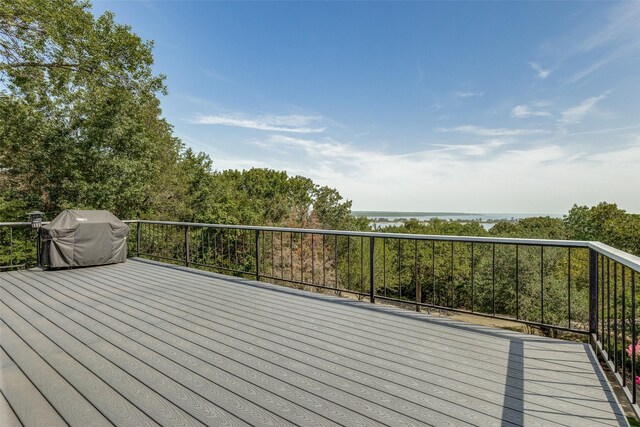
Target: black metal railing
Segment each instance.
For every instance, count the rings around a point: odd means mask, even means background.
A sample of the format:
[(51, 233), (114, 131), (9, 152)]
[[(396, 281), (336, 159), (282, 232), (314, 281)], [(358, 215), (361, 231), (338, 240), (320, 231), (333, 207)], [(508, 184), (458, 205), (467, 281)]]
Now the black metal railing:
[(31, 222), (6, 222), (0, 224), (0, 271), (28, 268), (35, 266), (37, 263), (37, 230), (32, 229)]
[(423, 308), (442, 309), (516, 321), (538, 327), (584, 334), (589, 334), (590, 311), (589, 306), (590, 287), (588, 242), (419, 235), (264, 227), (256, 227), (150, 221), (132, 221), (137, 239), (130, 239), (131, 253), (192, 266), (198, 266), (268, 281), (327, 289), (368, 299), (373, 303), (377, 299)]
[[(636, 379), (640, 381), (637, 359), (639, 353), (636, 296), (640, 270), (640, 258), (597, 242), (529, 239), (440, 236), (266, 227), (132, 220), (129, 241), (129, 254), (281, 284), (316, 288), (374, 302), (381, 300), (418, 309), (453, 311), (523, 323), (547, 332), (562, 331), (585, 336), (606, 362), (638, 413)], [(27, 222), (14, 226), (2, 224), (9, 232), (5, 230), (0, 239), (2, 254), (9, 253), (9, 257), (0, 258), (0, 266), (10, 262), (12, 268), (35, 265), (34, 233), (29, 230)], [(20, 228), (25, 234), (23, 243), (16, 243), (15, 232)], [(19, 253), (14, 249), (22, 244), (25, 249)]]

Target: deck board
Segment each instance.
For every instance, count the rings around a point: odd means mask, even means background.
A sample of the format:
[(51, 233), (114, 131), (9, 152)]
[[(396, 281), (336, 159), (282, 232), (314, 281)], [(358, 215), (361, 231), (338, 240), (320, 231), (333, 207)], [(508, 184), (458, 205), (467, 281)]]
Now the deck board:
[[(322, 294), (307, 292), (142, 260), (130, 260), (123, 264), (72, 270), (46, 271), (37, 270), (0, 273), (3, 329), (2, 347), (30, 357), (2, 359), (1, 390), (17, 421), (29, 426), (38, 420), (21, 418), (19, 395), (25, 393), (56, 421), (80, 426), (82, 414), (117, 425), (363, 425), (628, 425), (588, 345), (506, 331)], [(65, 391), (51, 401), (26, 377), (38, 366), (48, 374), (40, 379), (45, 394), (57, 387)], [(74, 404), (83, 411), (69, 411)]]

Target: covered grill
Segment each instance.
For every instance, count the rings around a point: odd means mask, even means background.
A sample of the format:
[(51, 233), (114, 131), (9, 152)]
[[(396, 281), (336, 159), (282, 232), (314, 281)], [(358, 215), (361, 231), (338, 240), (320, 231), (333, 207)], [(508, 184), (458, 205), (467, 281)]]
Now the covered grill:
[(129, 227), (110, 212), (102, 210), (66, 210), (61, 213), (47, 225), (42, 227), (41, 232), (43, 247), (41, 262), (43, 266), (53, 268), (90, 266), (125, 262), (127, 255), (127, 236), (129, 232)]

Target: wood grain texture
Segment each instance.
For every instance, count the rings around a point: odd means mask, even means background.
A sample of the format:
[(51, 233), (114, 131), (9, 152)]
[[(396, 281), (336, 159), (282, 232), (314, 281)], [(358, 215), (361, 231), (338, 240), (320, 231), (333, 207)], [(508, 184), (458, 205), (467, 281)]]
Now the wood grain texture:
[[(107, 384), (64, 351), (60, 351), (46, 357), (47, 362), (63, 376), (89, 401), (93, 403), (98, 410), (115, 425), (126, 425), (153, 426), (157, 425), (154, 421), (130, 403)], [(18, 315), (30, 309), (16, 300), (12, 300), (8, 293), (5, 299), (10, 300), (14, 303), (11, 309), (3, 311), (4, 319), (15, 331), (24, 332), (32, 338), (31, 344), (38, 353), (42, 349), (50, 348), (50, 340)]]
[[(18, 365), (16, 364), (0, 369), (0, 389), (17, 417), (25, 426), (48, 427), (69, 426), (62, 417), (57, 413), (53, 407), (20, 369)], [(9, 357), (2, 346), (0, 350), (2, 358)]]
[[(96, 375), (157, 423), (163, 425), (188, 426), (202, 426), (203, 424), (164, 398), (154, 390), (117, 366), (109, 360), (98, 354), (75, 338), (65, 329), (51, 321), (49, 323), (39, 326), (41, 332), (55, 342), (71, 356)], [(34, 299), (29, 299), (23, 289), (10, 289), (10, 285), (4, 285), (11, 280), (6, 280), (2, 285), (9, 293), (13, 292), (22, 298), (31, 300), (29, 306), (42, 313), (47, 313), (54, 321), (54, 317), (43, 305)]]
[[(18, 361), (21, 369), (25, 374), (69, 425), (78, 426), (92, 425), (97, 426), (108, 426), (112, 425), (101, 413), (76, 390), (43, 359), (34, 351), (8, 326), (0, 319), (0, 334), (2, 338), (2, 347), (14, 361)], [(8, 311), (6, 307), (0, 306), (4, 314)]]
[[(117, 425), (133, 425), (125, 418), (113, 418), (114, 407), (123, 407), (130, 416), (165, 425), (332, 425), (355, 426), (382, 425), (497, 425), (628, 425), (592, 354), (581, 344), (516, 333), (316, 293), (312, 293), (153, 262), (131, 260), (124, 264), (74, 270), (6, 272), (0, 282), (3, 320), (34, 352), (109, 420)], [(107, 402), (99, 406), (97, 393), (106, 393)], [(64, 370), (65, 364), (77, 368)]]
[[(501, 404), (504, 383), (495, 383), (497, 398), (494, 402), (482, 397), (488, 393), (486, 387), (476, 391), (472, 390), (478, 386), (468, 384), (468, 380), (463, 377), (467, 375), (462, 371), (458, 382), (451, 381), (451, 378), (440, 378), (440, 384), (433, 386), (433, 375), (429, 378), (422, 377), (424, 381), (415, 381), (413, 377), (421, 378), (420, 373), (407, 371), (396, 355), (392, 357), (383, 369), (364, 371), (357, 358), (348, 360), (341, 365), (334, 362), (339, 353), (325, 353), (320, 345), (302, 347), (298, 344), (297, 349), (303, 348), (307, 352), (298, 358), (300, 370), (308, 370), (311, 366), (320, 369), (314, 371), (314, 376), (323, 378), (325, 387), (343, 379), (354, 380), (350, 390), (352, 395), (363, 396), (372, 395), (370, 400), (390, 401), (406, 414), (411, 414), (411, 408), (406, 402), (412, 402), (418, 405), (431, 405), (437, 412), (425, 415), (424, 408), (416, 408), (414, 412), (424, 422), (435, 418), (435, 422), (439, 425), (447, 423), (437, 417), (443, 415), (453, 399), (466, 404), (454, 417), (454, 423), (463, 422), (485, 424), (501, 419), (514, 421), (518, 419), (511, 408)], [(252, 331), (257, 328), (262, 332), (266, 331), (280, 337), (279, 342), (290, 347), (291, 335), (283, 337), (281, 331), (295, 327), (285, 323), (274, 327), (269, 330), (265, 330), (266, 319), (263, 315), (256, 322), (241, 330)], [(532, 418), (531, 423), (539, 422), (543, 425), (552, 422), (561, 422), (568, 412), (565, 410), (553, 416), (543, 414)], [(180, 315), (198, 314), (201, 318), (212, 318), (207, 312), (200, 312), (192, 304), (185, 308), (183, 313), (177, 313), (175, 321), (180, 322)], [(234, 337), (239, 338), (238, 328), (250, 314), (239, 313), (237, 318), (229, 320), (226, 324), (236, 329)], [(575, 411), (590, 409), (587, 399), (579, 399)], [(384, 385), (395, 392), (391, 395), (383, 393), (387, 390), (377, 385), (385, 378), (390, 380)], [(212, 329), (219, 330), (222, 313), (219, 306), (215, 315), (217, 325)], [(376, 352), (376, 348), (370, 347), (355, 353), (366, 357), (367, 352)], [(166, 302), (176, 309), (182, 306), (174, 298)], [(262, 336), (252, 334), (253, 343), (262, 342)], [(190, 322), (211, 327), (197, 318)], [(537, 404), (533, 409), (543, 411), (548, 407)], [(557, 395), (553, 398), (546, 396), (547, 403), (553, 403), (554, 398), (561, 397)], [(296, 336), (308, 336), (308, 331), (300, 331)], [(328, 364), (334, 368), (329, 372), (322, 368)], [(458, 389), (457, 396), (450, 393), (452, 387)], [(162, 301), (154, 299), (155, 306), (161, 307)], [(291, 348), (285, 348), (285, 356), (291, 355)], [(317, 358), (318, 352), (324, 353), (325, 358)], [(120, 290), (134, 294), (129, 289), (124, 287)], [(347, 353), (354, 353), (354, 348), (347, 348)], [(211, 334), (203, 329), (201, 335)], [(155, 292), (149, 288), (147, 296)], [(336, 373), (342, 373), (342, 378), (337, 378)], [(404, 399), (399, 404), (395, 398)], [(114, 279), (110, 286), (117, 286)], [(274, 349), (268, 342), (267, 349)], [(145, 308), (136, 306), (139, 312)], [(320, 336), (326, 346), (324, 335)], [(441, 363), (446, 368), (447, 361)], [(303, 337), (302, 345), (307, 344)], [(442, 402), (438, 408), (438, 401)], [(397, 423), (399, 419), (392, 419)]]
[[(7, 427), (22, 427), (22, 424), (13, 410), (6, 399), (4, 395), (0, 389), (0, 426)], [(1, 357), (6, 354), (2, 351)], [(1, 373), (1, 367), (0, 370)]]

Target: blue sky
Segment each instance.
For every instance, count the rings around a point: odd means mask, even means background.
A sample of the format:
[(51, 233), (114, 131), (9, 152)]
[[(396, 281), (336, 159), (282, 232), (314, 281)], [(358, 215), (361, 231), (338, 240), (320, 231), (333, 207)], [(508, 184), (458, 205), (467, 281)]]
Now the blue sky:
[(162, 99), (163, 113), (187, 146), (211, 155), (216, 169), (268, 167), (310, 177), (319, 184), (333, 186), (353, 202), (354, 210), (383, 210), (563, 213), (574, 203), (594, 204), (605, 199), (633, 212), (640, 212), (640, 2), (428, 2), (420, 3), (260, 2), (96, 1), (93, 8), (96, 15), (111, 9), (119, 22), (129, 24), (141, 38), (155, 40), (155, 71), (166, 75), (169, 95)]

